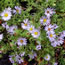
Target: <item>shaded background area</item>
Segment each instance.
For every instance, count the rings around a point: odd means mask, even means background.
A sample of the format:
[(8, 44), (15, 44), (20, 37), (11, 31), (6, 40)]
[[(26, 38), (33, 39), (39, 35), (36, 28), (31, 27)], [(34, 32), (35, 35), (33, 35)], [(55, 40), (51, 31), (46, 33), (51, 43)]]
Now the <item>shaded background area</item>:
[[(7, 54), (4, 54), (2, 58), (0, 58), (0, 65), (12, 65), (12, 64), (9, 60), (9, 53), (5, 53)], [(27, 58), (26, 56), (25, 61), (25, 62), (17, 65), (38, 65), (38, 62), (34, 59), (32, 59), (29, 63)]]
[(8, 54), (9, 56), (8, 52), (6, 55), (5, 53), (1, 59), (0, 57), (0, 65), (12, 65), (9, 60)]

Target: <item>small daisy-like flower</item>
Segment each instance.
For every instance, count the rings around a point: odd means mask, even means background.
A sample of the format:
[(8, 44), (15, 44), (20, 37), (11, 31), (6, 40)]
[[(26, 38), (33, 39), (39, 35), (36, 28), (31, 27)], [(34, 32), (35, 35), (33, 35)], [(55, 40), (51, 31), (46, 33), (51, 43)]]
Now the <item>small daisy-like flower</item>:
[(6, 24), (8, 23), (6, 22), (2, 24), (2, 28), (3, 27), (7, 29), (10, 27)]
[(28, 27), (28, 31), (31, 33), (32, 33), (34, 29), (34, 25), (33, 27), (32, 25)]
[[(23, 62), (23, 60), (22, 57), (19, 56), (18, 54), (12, 55), (9, 56), (9, 59), (11, 63), (14, 63), (16, 62), (20, 64)], [(13, 59), (13, 58), (15, 58)], [(16, 59), (14, 60), (14, 59)]]
[(6, 8), (5, 9), (5, 10), (12, 11), (10, 7)]
[(54, 9), (50, 8), (46, 8), (48, 9), (45, 9), (45, 14), (48, 18), (55, 13)]
[(63, 44), (64, 40), (62, 37), (58, 37), (57, 42), (59, 43), (57, 45)]
[(40, 50), (41, 49), (41, 45), (40, 44), (36, 46), (36, 50)]
[(13, 10), (13, 13), (17, 14), (16, 13), (22, 14), (21, 13), (21, 6), (19, 7), (20, 6), (15, 6), (15, 10)]
[(11, 63), (15, 63), (15, 60), (14, 62), (13, 57), (16, 55), (9, 55), (9, 59)]
[(40, 21), (42, 25), (46, 25), (50, 24), (50, 18), (48, 19), (47, 17), (43, 16), (40, 18)]
[(48, 54), (43, 58), (47, 61), (51, 60), (50, 59), (50, 55)]
[(53, 26), (54, 29), (58, 28), (58, 27), (55, 23)]
[(56, 62), (54, 62), (53, 65), (58, 65), (58, 63)]
[(9, 59), (11, 63), (14, 63), (14, 61), (11, 56)]
[(6, 21), (10, 20), (12, 15), (11, 12), (11, 11), (5, 9), (1, 14), (3, 20)]
[(19, 38), (17, 41), (17, 44), (20, 45), (18, 46), (27, 45), (27, 39), (25, 38)]
[(56, 47), (58, 43), (57, 41), (54, 41), (50, 44), (54, 47)]
[(29, 21), (30, 20), (26, 19), (22, 21), (25, 23), (21, 23), (21, 26), (22, 28), (27, 30), (30, 25)]
[(0, 42), (3, 38), (3, 34), (0, 34)]
[(22, 21), (25, 23), (29, 23), (29, 21), (30, 20), (26, 19)]
[(0, 55), (2, 53), (1, 49), (0, 51)]
[(33, 51), (32, 50), (32, 54), (28, 54), (31, 59), (35, 59), (33, 58), (37, 57), (37, 54)]
[(21, 55), (19, 56), (23, 57), (25, 54), (25, 52), (19, 54)]
[(49, 32), (47, 37), (48, 37), (51, 42), (55, 40), (56, 36), (54, 32), (53, 33)]
[(15, 32), (15, 31), (18, 27), (15, 25), (10, 26), (7, 30), (9, 34), (10, 33), (12, 36)]
[(18, 55), (15, 56), (16, 62), (18, 62), (20, 65), (23, 61), (23, 59)]
[(23, 61), (24, 63), (24, 60), (20, 58), (18, 61), (18, 62), (20, 65)]
[(46, 30), (48, 34), (49, 32), (53, 31), (53, 27), (50, 23), (50, 25), (47, 25), (45, 28), (45, 32)]
[(65, 36), (65, 32), (64, 30), (61, 34), (61, 37), (64, 38)]
[(41, 35), (40, 34), (39, 30), (35, 29), (34, 29), (31, 35), (35, 38), (37, 38)]
[(65, 35), (65, 31), (63, 31), (64, 36)]
[(21, 26), (22, 28), (27, 30), (29, 26), (29, 23), (21, 23)]

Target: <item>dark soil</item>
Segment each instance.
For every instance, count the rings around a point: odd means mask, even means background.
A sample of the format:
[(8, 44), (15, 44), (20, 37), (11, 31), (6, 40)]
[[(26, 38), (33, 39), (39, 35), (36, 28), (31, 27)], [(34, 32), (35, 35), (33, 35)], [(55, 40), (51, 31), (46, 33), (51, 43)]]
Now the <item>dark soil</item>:
[(9, 60), (8, 54), (4, 54), (2, 58), (0, 58), (0, 65), (12, 65)]

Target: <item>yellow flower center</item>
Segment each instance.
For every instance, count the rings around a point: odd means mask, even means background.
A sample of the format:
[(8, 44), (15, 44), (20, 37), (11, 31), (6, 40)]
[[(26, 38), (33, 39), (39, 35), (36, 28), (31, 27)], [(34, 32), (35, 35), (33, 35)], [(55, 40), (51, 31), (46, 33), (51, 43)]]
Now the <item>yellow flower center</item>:
[(48, 56), (45, 57), (48, 58)]
[(46, 22), (47, 20), (48, 19), (43, 19), (43, 22)]
[(52, 30), (50, 29), (52, 28), (48, 28), (48, 31)]
[(20, 10), (16, 9), (16, 12), (19, 13), (19, 11)]
[(23, 43), (23, 40), (20, 40), (21, 43)]
[(49, 11), (46, 12), (49, 13)]
[(27, 24), (23, 24), (26, 26), (27, 26)]
[(35, 35), (38, 35), (38, 32), (34, 32)]
[(50, 34), (50, 37), (53, 37), (53, 34)]
[(5, 13), (4, 16), (7, 17), (8, 17), (8, 13)]
[(34, 28), (30, 28), (30, 31), (34, 30), (32, 29)]

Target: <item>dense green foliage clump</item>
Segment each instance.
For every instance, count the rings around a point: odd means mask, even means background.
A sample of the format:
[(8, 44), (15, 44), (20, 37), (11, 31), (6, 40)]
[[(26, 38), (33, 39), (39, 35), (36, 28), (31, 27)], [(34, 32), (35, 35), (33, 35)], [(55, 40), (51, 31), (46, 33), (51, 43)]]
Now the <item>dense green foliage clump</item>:
[[(42, 65), (50, 63), (52, 65), (53, 65), (53, 63), (57, 61), (59, 64), (60, 65), (65, 65), (65, 61), (64, 57), (63, 57), (65, 53), (65, 49), (63, 45), (55, 47), (52, 47), (50, 42), (48, 38), (47, 39), (46, 31), (43, 29), (45, 28), (40, 25), (40, 20), (41, 16), (44, 16), (45, 9), (49, 7), (54, 8), (56, 13), (51, 17), (51, 24), (57, 24), (59, 26), (56, 30), (55, 28), (55, 34), (58, 35), (59, 35), (59, 32), (61, 32), (65, 30), (65, 0), (47, 0), (49, 1), (45, 0), (1, 0), (0, 3), (0, 14), (5, 8), (10, 7), (11, 7), (13, 10), (15, 6), (21, 6), (22, 9), (21, 14), (12, 15), (11, 19), (7, 21), (2, 20), (1, 15), (0, 18), (1, 23), (0, 26), (0, 33), (3, 33), (4, 34), (3, 39), (4, 40), (0, 41), (0, 51), (2, 51), (2, 53), (0, 55), (1, 58), (3, 53), (4, 54), (5, 54), (10, 51), (9, 55), (10, 54), (13, 55), (17, 53), (18, 54), (24, 52), (25, 52), (25, 56), (22, 58), (27, 57), (28, 54), (33, 54), (32, 51), (32, 50), (37, 53), (37, 57), (36, 60), (41, 63), (38, 64), (41, 65)], [(27, 30), (23, 30), (21, 27), (21, 24), (25, 19), (29, 19), (31, 24), (32, 25), (36, 26), (34, 27), (37, 28), (41, 27), (40, 32), (41, 33), (40, 36), (42, 38), (38, 38), (36, 39), (31, 36)], [(16, 29), (16, 33), (17, 34), (13, 35), (8, 34), (5, 28), (3, 28), (1, 24), (5, 22), (8, 22), (6, 23), (10, 26), (13, 25), (17, 25), (18, 27), (17, 31)], [(18, 49), (16, 44), (15, 43), (19, 37), (25, 37), (27, 40), (28, 41), (26, 46), (20, 46), (20, 49)], [(43, 58), (46, 54), (50, 54), (51, 58), (49, 62), (44, 60), (44, 58)], [(36, 45), (38, 44), (37, 40), (38, 41), (41, 43), (42, 49), (38, 51), (36, 49)], [(60, 53), (56, 59), (55, 53), (56, 54), (57, 49), (60, 49)], [(42, 56), (43, 60), (41, 62), (40, 59)], [(28, 59), (28, 61), (30, 61), (33, 59)], [(16, 65), (16, 63), (13, 64)]]

